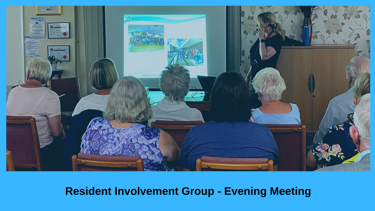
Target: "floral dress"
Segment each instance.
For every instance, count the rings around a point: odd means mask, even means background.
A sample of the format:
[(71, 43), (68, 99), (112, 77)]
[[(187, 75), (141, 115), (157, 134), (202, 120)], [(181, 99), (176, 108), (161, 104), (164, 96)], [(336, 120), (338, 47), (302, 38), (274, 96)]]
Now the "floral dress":
[(349, 133), (349, 128), (354, 125), (348, 119), (348, 121), (335, 125), (331, 126), (329, 130), (323, 139), (323, 141), (316, 144), (312, 150), (312, 153), (317, 161), (319, 168), (340, 164), (344, 161), (351, 158), (356, 155), (358, 151)]
[(169, 168), (166, 161), (161, 152), (159, 146), (160, 129), (156, 128), (151, 128), (141, 124), (136, 124), (127, 128), (117, 128), (113, 126), (106, 120), (100, 117), (96, 117), (90, 122), (85, 133), (82, 138), (81, 149), (81, 153), (100, 155), (135, 156), (139, 157), (143, 159), (144, 167), (144, 171), (173, 171), (173, 169)]

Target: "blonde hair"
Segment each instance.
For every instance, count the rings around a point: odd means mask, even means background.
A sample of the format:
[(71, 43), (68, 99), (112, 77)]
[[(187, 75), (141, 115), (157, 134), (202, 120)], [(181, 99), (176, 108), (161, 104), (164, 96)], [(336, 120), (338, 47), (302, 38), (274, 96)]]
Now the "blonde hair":
[(118, 78), (118, 74), (116, 70), (116, 66), (112, 60), (107, 58), (103, 58), (94, 63), (91, 68), (89, 74), (89, 79), (90, 85), (94, 88), (99, 90), (102, 89), (108, 89), (112, 88), (115, 83), (117, 82)]
[(359, 101), (361, 98), (361, 97), (368, 93), (370, 93), (370, 73), (362, 73), (355, 81), (354, 86), (353, 93), (354, 91), (354, 95)]
[(35, 57), (37, 58), (33, 58), (28, 62), (27, 67), (27, 79), (35, 79), (42, 82), (42, 84), (47, 84), (51, 76), (52, 72), (52, 68), (50, 62), (45, 58)]
[(116, 120), (122, 123), (137, 123), (142, 122), (151, 118), (153, 114), (147, 95), (145, 88), (140, 80), (130, 76), (129, 77), (125, 77), (116, 82), (111, 91), (108, 101), (106, 110), (103, 116), (107, 121)]
[(276, 32), (282, 36), (283, 40), (285, 40), (285, 34), (283, 28), (281, 24), (276, 22), (276, 17), (273, 13), (269, 12), (265, 12), (258, 15), (258, 21), (262, 20), (264, 24), (265, 23), (268, 22), (270, 27)]

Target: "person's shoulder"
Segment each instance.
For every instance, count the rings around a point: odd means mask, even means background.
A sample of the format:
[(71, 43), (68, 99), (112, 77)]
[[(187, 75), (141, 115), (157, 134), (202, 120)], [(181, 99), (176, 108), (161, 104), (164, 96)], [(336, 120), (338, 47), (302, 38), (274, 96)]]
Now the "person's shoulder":
[(146, 125), (140, 124), (136, 124), (135, 127), (139, 128), (141, 131), (141, 135), (145, 137), (148, 140), (155, 140), (155, 141), (159, 139), (162, 130), (160, 128), (150, 127)]
[(269, 131), (268, 127), (266, 125), (253, 122), (247, 121), (243, 123), (248, 127), (253, 131), (253, 130), (260, 131)]
[(190, 115), (194, 118), (193, 121), (195, 121), (197, 117), (198, 118), (199, 118), (203, 120), (203, 117), (201, 111), (200, 111), (196, 108), (190, 108), (191, 110), (191, 114), (193, 115)]
[(355, 162), (351, 162), (353, 163), (340, 164), (328, 167), (326, 167), (316, 170), (317, 171), (370, 171), (370, 167), (369, 163)]
[(137, 124), (137, 126), (143, 130), (145, 130), (145, 131), (153, 133), (154, 132), (160, 133), (161, 129), (160, 128), (152, 127), (151, 127), (147, 125)]
[(93, 118), (91, 122), (109, 122), (106, 120), (102, 117), (96, 117), (94, 118)]
[(282, 36), (278, 33), (275, 34), (277, 35), (275, 35), (270, 38), (273, 38), (268, 41), (276, 42), (280, 43), (280, 45), (283, 40)]
[(353, 102), (354, 93), (352, 92), (346, 92), (344, 93), (343, 93), (334, 97), (330, 100), (329, 105), (335, 105), (343, 103), (348, 103)]
[(38, 91), (46, 93), (46, 96), (49, 98), (54, 98), (58, 99), (59, 98), (56, 92), (53, 91), (47, 88), (40, 88), (40, 90)]
[(259, 108), (255, 108), (257, 109), (251, 109), (251, 113), (254, 117), (254, 115), (259, 115), (260, 113), (260, 112)]
[(291, 106), (293, 111), (296, 112), (300, 113), (299, 112), (299, 109), (297, 105), (297, 104), (290, 103)]
[(104, 100), (108, 100), (109, 96), (110, 95), (100, 95), (94, 94), (90, 94), (84, 97), (82, 97), (80, 101), (88, 102)]

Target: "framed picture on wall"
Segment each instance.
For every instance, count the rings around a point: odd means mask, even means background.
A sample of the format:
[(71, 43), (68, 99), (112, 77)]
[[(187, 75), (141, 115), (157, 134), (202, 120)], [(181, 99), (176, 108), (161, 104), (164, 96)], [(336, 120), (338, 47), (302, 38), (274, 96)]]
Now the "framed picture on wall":
[(51, 23), (47, 23), (48, 35), (48, 39), (69, 39), (70, 37), (70, 23), (68, 22), (49, 22)]
[(71, 61), (70, 60), (70, 45), (48, 45), (47, 48), (47, 57), (54, 56), (56, 60), (57, 59), (63, 62)]
[(62, 10), (61, 6), (36, 6), (36, 15), (60, 15), (62, 14)]

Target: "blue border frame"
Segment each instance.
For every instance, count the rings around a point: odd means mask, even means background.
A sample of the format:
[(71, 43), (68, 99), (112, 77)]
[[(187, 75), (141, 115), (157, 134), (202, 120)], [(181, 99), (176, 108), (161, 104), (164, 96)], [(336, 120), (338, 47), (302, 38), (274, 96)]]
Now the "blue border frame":
[[(89, 210), (129, 210), (133, 209), (140, 210), (152, 209), (159, 210), (250, 210), (354, 210), (374, 208), (374, 169), (370, 172), (224, 172), (134, 172), (5, 172), (5, 154), (1, 158), (2, 205), (0, 205), (2, 210), (76, 210), (80, 209)], [(180, 190), (184, 187), (203, 189), (212, 188), (223, 193), (215, 193), (212, 197), (202, 196), (183, 196), (180, 191), (178, 196), (65, 196), (65, 187), (84, 188), (93, 186), (97, 188), (138, 188), (179, 188)], [(261, 2), (259, 1), (253, 2), (242, 0), (222, 1), (200, 1), (178, 2), (169, 0), (164, 2), (147, 0), (141, 1), (101, 1), (95, 0), (83, 2), (68, 0), (63, 5), (131, 5), (203, 5), (259, 5), (263, 4), (279, 6), (290, 5), (311, 4), (308, 2), (294, 1), (282, 2), (275, 0)], [(267, 188), (267, 197), (253, 196), (227, 196), (223, 194), (225, 187), (240, 188)], [(270, 196), (269, 191), (270, 187), (291, 188), (311, 188), (311, 197), (299, 196)], [(347, 1), (319, 1), (310, 3), (316, 5), (351, 5), (356, 3), (373, 6), (374, 2), (368, 0), (359, 2)], [(5, 146), (5, 93), (4, 86), (0, 96), (3, 100), (1, 112), (4, 120), (0, 122), (1, 135), (3, 140), (3, 150)], [(6, 4), (19, 5), (28, 5), (37, 3), (23, 0), (23, 1), (2, 2), (2, 11), (1, 16), (6, 20)], [(6, 52), (2, 49), (0, 57), (4, 68), (6, 64)], [(40, 5), (50, 5), (51, 1), (36, 1)], [(2, 43), (6, 45), (6, 34), (1, 32)], [(3, 70), (1, 80), (6, 84), (5, 72)], [(371, 43), (372, 50), (375, 44)], [(374, 28), (374, 22), (370, 28)], [(371, 160), (374, 162), (374, 155)]]

